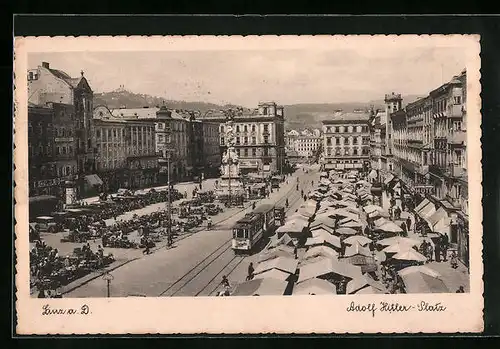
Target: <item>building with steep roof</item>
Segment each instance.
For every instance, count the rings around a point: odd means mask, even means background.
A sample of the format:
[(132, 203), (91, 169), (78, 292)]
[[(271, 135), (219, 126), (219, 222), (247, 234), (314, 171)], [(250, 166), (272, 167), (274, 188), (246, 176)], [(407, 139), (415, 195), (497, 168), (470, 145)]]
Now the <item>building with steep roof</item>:
[(76, 174), (73, 179), (77, 182), (78, 196), (84, 196), (87, 194), (95, 194), (94, 185), (90, 179), (95, 171), (95, 150), (90, 132), (93, 112), (93, 92), (82, 70), (79, 77), (72, 77), (68, 74), (60, 70), (51, 68), (49, 62), (43, 62), (36, 69), (32, 69), (27, 72), (28, 84), (28, 101), (31, 105), (42, 106), (50, 104), (71, 106), (73, 110), (72, 114), (75, 122), (74, 133), (75, 143), (74, 155), (77, 165)]

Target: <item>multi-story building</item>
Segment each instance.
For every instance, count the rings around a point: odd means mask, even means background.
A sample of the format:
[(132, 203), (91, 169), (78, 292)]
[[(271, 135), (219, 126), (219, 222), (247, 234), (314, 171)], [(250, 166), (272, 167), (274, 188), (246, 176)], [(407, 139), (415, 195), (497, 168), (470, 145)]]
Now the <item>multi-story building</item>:
[(300, 133), (294, 130), (291, 130), (286, 137), (287, 148), (295, 150), (298, 156), (303, 160), (312, 160), (316, 158), (320, 149), (323, 140), (321, 134), (317, 135), (320, 130), (314, 130), (315, 132), (311, 132), (307, 130)]
[(390, 124), (391, 142), (387, 149), (392, 153), (394, 167), (391, 173), (401, 180), (403, 192), (417, 198), (417, 204), (424, 199), (433, 204), (427, 216), (423, 217), (433, 231), (448, 235), (450, 243), (457, 248), (460, 259), (468, 264), (468, 195), (466, 141), (466, 74), (464, 70), (460, 75), (430, 92), (429, 95), (407, 105), (405, 109), (398, 108), (390, 113)]
[(75, 127), (75, 119), (72, 105), (53, 103), (48, 103), (43, 106), (29, 105), (28, 110), (28, 139), (30, 196), (45, 195), (53, 195), (65, 201), (64, 182), (74, 180), (77, 173)]
[(203, 140), (202, 149), (203, 159), (202, 163), (203, 169), (203, 173), (205, 177), (217, 177), (220, 175), (221, 157), (219, 141), (220, 141), (219, 124), (217, 123), (205, 121), (198, 121), (202, 126), (202, 142)]
[(366, 111), (344, 112), (339, 111), (328, 117), (323, 122), (323, 147), (324, 169), (362, 169), (369, 166), (369, 137), (369, 125), (370, 113)]
[(114, 191), (122, 187), (135, 189), (152, 186), (158, 183), (158, 176), (159, 168), (155, 144), (155, 123), (147, 119), (140, 119), (135, 115), (123, 111), (114, 113), (103, 106), (98, 106), (94, 111), (94, 116), (92, 133), (96, 147), (96, 164), (97, 170), (104, 183), (106, 190)]
[[(285, 144), (284, 121), (284, 107), (278, 105), (274, 102), (266, 102), (264, 103), (259, 103), (258, 109), (241, 111), (234, 116), (233, 124), (235, 139), (235, 143), (234, 148), (239, 157), (240, 170), (242, 174), (253, 172), (262, 174), (281, 173), (285, 165)], [(204, 117), (203, 120), (207, 120), (219, 123), (220, 144), (222, 154), (226, 150), (225, 128), (226, 115), (213, 113)]]
[(95, 169), (95, 152), (90, 132), (93, 109), (93, 92), (82, 70), (80, 77), (74, 78), (63, 71), (51, 68), (48, 62), (42, 62), (42, 64), (36, 68), (28, 71), (28, 102), (34, 105), (43, 105), (50, 103), (72, 105), (74, 109), (73, 116), (77, 126), (73, 129), (76, 142), (75, 155), (77, 163), (77, 184), (80, 196), (85, 195), (86, 189), (94, 184), (92, 175)]

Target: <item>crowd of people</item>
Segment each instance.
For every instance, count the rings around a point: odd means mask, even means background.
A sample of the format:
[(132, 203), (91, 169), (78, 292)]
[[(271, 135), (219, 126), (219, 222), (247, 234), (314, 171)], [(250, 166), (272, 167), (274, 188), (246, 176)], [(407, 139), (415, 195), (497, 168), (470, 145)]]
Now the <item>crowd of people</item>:
[(73, 254), (68, 256), (60, 256), (58, 250), (50, 246), (46, 245), (45, 241), (37, 241), (30, 252), (30, 286), (37, 289), (39, 298), (57, 297), (61, 295), (54, 291), (63, 286), (95, 270), (101, 269), (114, 261), (113, 254), (105, 255), (103, 247), (99, 245), (96, 251), (93, 251), (88, 243), (83, 245), (81, 248), (76, 248)]

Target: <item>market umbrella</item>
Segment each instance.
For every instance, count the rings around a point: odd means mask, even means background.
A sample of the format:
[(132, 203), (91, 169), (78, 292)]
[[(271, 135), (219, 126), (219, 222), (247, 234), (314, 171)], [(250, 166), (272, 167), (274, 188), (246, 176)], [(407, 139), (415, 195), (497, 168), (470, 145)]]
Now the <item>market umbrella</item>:
[(394, 237), (387, 238), (377, 241), (377, 244), (384, 246), (390, 246), (392, 245), (401, 243), (402, 244), (407, 244), (411, 246), (419, 246), (421, 243), (421, 241), (416, 239), (409, 238), (407, 237), (396, 236)]
[(410, 244), (400, 242), (402, 243), (396, 243), (385, 248), (382, 251), (386, 253), (399, 253), (408, 251), (408, 250), (413, 248), (414, 247)]
[(400, 275), (402, 280), (404, 284), (406, 293), (412, 294), (433, 293), (448, 293), (451, 291), (449, 289), (441, 278), (432, 276), (424, 272), (414, 272), (408, 274)]
[(328, 281), (316, 278), (312, 278), (304, 281), (296, 285), (293, 291), (293, 295), (318, 295), (335, 294), (337, 293), (336, 286), (332, 283), (328, 282)]
[(391, 221), (387, 221), (389, 222), (386, 222), (382, 225), (376, 228), (376, 230), (380, 230), (386, 232), (394, 233), (398, 233), (402, 232), (402, 229), (398, 225)]
[(434, 270), (426, 266), (422, 265), (417, 265), (419, 266), (410, 266), (400, 270), (398, 273), (401, 277), (414, 273), (423, 273), (435, 278), (440, 278), (441, 274)]
[(329, 258), (325, 258), (317, 260), (317, 262), (304, 265), (300, 268), (298, 283), (312, 278), (324, 276), (332, 274), (349, 278), (353, 279), (362, 275), (361, 268), (353, 265), (346, 262), (339, 261)]
[(303, 259), (311, 259), (317, 257), (325, 257), (333, 259), (337, 259), (338, 257), (338, 253), (333, 249), (327, 246), (321, 245), (323, 246), (314, 246), (308, 249), (303, 256)]
[(354, 235), (356, 236), (351, 236), (345, 239), (344, 242), (345, 243), (349, 245), (360, 244), (358, 245), (365, 246), (373, 241), (367, 237), (360, 235)]
[(337, 234), (346, 235), (356, 235), (357, 233), (357, 231), (351, 228), (341, 227), (339, 228), (337, 228), (336, 231)]
[(270, 278), (275, 279), (281, 281), (289, 281), (291, 274), (282, 271), (277, 269), (272, 269), (261, 273), (254, 276), (254, 279), (263, 279)]
[(402, 211), (400, 215), (401, 219), (405, 219), (406, 221), (406, 219), (411, 217), (410, 213), (405, 211)]
[(383, 210), (381, 211), (374, 211), (368, 214), (368, 215), (370, 218), (381, 217), (390, 218), (390, 216), (388, 212)]
[(321, 234), (323, 235), (318, 235), (314, 237), (310, 238), (309, 237), (306, 241), (305, 246), (310, 246), (328, 244), (338, 248), (341, 248), (340, 238), (337, 236), (332, 235), (328, 234)]
[(342, 222), (341, 227), (354, 228), (361, 228), (363, 227), (362, 223), (354, 221), (348, 221), (350, 222), (343, 223)]
[(389, 293), (380, 290), (372, 286), (367, 286), (355, 292), (354, 294), (358, 295), (361, 294), (382, 294)]
[(324, 224), (319, 224), (317, 225), (311, 226), (309, 229), (311, 233), (312, 237), (314, 237), (321, 234), (332, 234), (334, 233), (334, 229), (331, 227), (327, 226)]
[(353, 244), (353, 245), (346, 247), (343, 257), (348, 258), (348, 257), (357, 256), (372, 257), (372, 253), (368, 248), (364, 247), (357, 243)]
[(259, 263), (262, 262), (276, 258), (281, 257), (294, 258), (294, 254), (287, 251), (272, 249), (274, 250), (269, 250), (263, 253), (259, 256)]
[(255, 296), (278, 295), (284, 295), (288, 285), (288, 282), (279, 280), (272, 278), (263, 278), (259, 279), (255, 279), (239, 284), (231, 295), (234, 296)]
[(382, 293), (388, 292), (386, 288), (382, 283), (375, 280), (366, 274), (349, 281), (346, 287), (346, 294), (357, 294), (361, 290), (367, 287), (372, 287)]
[(393, 259), (401, 260), (406, 261), (414, 261), (423, 262), (427, 261), (427, 258), (418, 252), (413, 249), (408, 249), (410, 250), (400, 252), (393, 256)]
[(367, 214), (371, 213), (375, 211), (383, 211), (383, 208), (377, 205), (373, 205), (371, 204), (363, 207), (363, 209)]

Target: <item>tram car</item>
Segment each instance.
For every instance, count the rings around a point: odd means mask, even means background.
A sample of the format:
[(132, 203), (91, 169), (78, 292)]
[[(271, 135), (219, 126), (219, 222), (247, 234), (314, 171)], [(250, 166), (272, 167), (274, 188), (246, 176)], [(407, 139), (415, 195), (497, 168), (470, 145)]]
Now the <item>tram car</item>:
[(258, 206), (253, 212), (247, 214), (241, 219), (237, 221), (233, 229), (232, 249), (237, 253), (249, 253), (262, 239), (266, 234), (273, 233), (275, 229), (274, 205), (268, 204)]

